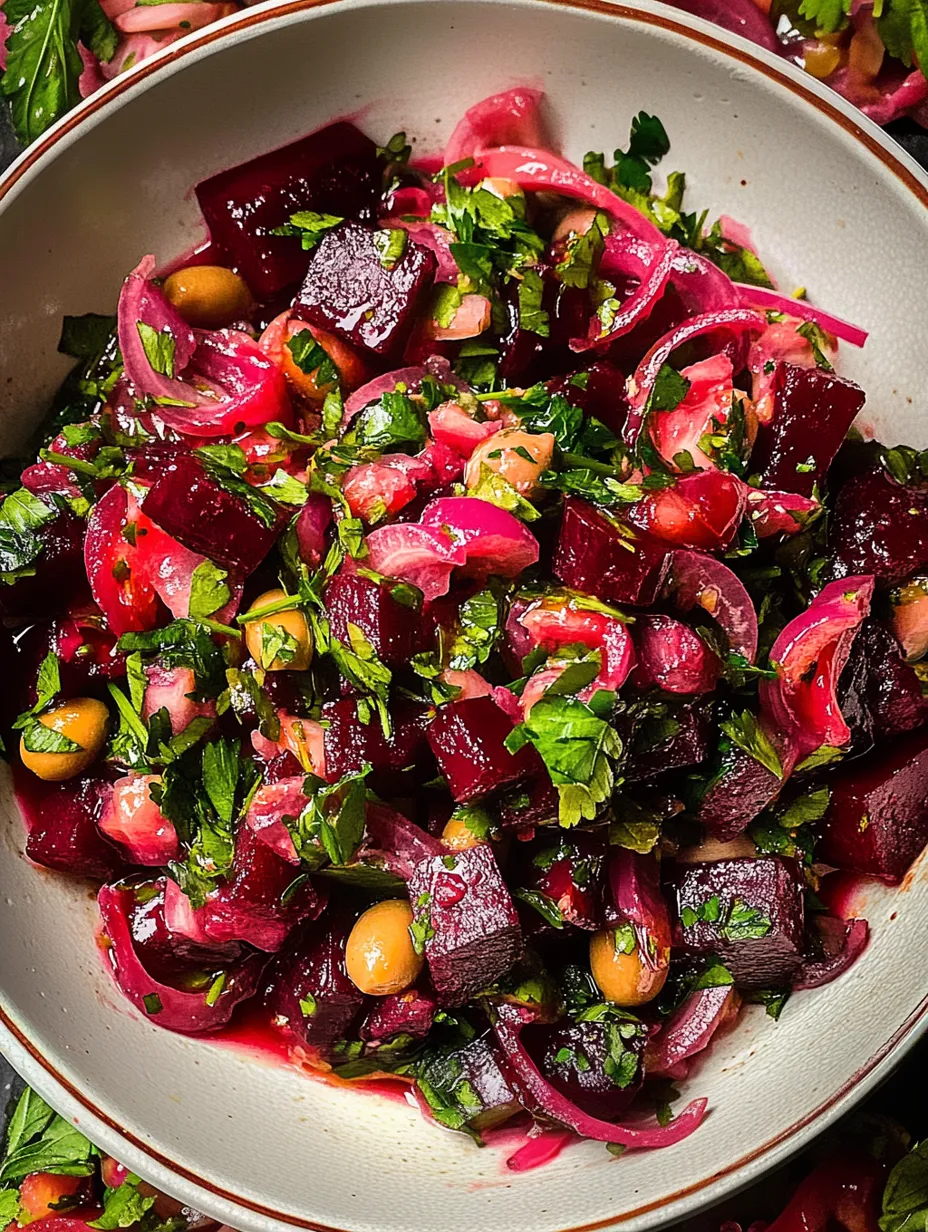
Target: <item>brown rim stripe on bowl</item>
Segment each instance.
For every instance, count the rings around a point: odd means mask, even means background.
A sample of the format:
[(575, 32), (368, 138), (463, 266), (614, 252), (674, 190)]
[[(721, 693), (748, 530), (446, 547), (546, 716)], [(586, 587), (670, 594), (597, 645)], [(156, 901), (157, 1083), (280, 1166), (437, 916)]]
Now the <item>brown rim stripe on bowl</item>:
[[(553, 7), (574, 9), (655, 26), (712, 49), (763, 74), (812, 106), (857, 140), (928, 209), (928, 187), (881, 142), (829, 100), (822, 99), (803, 82), (719, 37), (693, 28), (680, 21), (601, 0), (535, 0)], [(265, 12), (246, 11), (219, 28), (205, 28), (184, 45), (171, 47), (160, 57), (144, 62), (115, 80), (105, 91), (92, 96), (61, 121), (61, 127), (34, 142), (15, 169), (0, 182), (0, 203), (40, 158), (89, 116), (166, 65), (223, 38), (287, 15), (338, 4), (342, 0), (288, 0)], [(586, 1224), (570, 1227), (562, 1232), (594, 1232), (678, 1202), (735, 1173), (787, 1141), (835, 1107), (913, 1033), (928, 1013), (928, 996), (855, 1075), (817, 1107), (766, 1143), (711, 1175), (657, 1201)], [(92, 1115), (160, 1166), (231, 1204), (276, 1221), (314, 1232), (346, 1232), (337, 1228), (278, 1211), (219, 1187), (159, 1152), (110, 1117), (53, 1067), (0, 1007), (0, 1022), (48, 1075)]]

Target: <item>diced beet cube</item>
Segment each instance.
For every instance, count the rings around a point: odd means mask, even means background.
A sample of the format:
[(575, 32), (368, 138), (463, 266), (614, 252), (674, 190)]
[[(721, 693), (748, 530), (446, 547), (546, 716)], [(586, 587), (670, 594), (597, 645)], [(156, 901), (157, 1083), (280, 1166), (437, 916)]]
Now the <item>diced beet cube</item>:
[(131, 886), (135, 901), (129, 912), (129, 924), (136, 951), (145, 968), (157, 979), (169, 984), (177, 982), (178, 975), (196, 969), (207, 971), (239, 961), (244, 948), (236, 942), (210, 944), (208, 938), (198, 941), (175, 930), (168, 924), (165, 907), (165, 894), (168, 878), (162, 877), (152, 882), (145, 882)]
[(774, 376), (774, 412), (770, 423), (760, 423), (750, 462), (751, 472), (759, 474), (761, 488), (793, 492), (810, 498), (815, 484), (823, 478), (865, 400), (865, 392), (856, 385), (826, 369), (801, 367), (781, 361)]
[(266, 997), (274, 1025), (295, 1037), (301, 1045), (321, 1060), (329, 1059), (334, 1044), (347, 1035), (353, 1021), (367, 1001), (347, 975), (344, 951), (354, 919), (349, 913), (341, 913), (303, 926), (294, 933), (274, 963)]
[(437, 1000), (431, 992), (413, 989), (378, 998), (370, 1012), (361, 1025), (359, 1032), (360, 1038), (365, 1041), (379, 1044), (400, 1035), (405, 1035), (415, 1039), (425, 1038), (430, 1031), (437, 1008)]
[(522, 955), (522, 932), (513, 902), (489, 844), (481, 843), (467, 850), (431, 857), (417, 863), (408, 887), (414, 914), (414, 924), (425, 937), (424, 950), (432, 980), (443, 1005), (460, 1005), (504, 975)]
[(625, 374), (609, 360), (597, 360), (584, 373), (556, 377), (546, 385), (551, 394), (561, 394), (571, 403), (581, 408), (586, 415), (596, 418), (620, 438), (627, 420), (630, 406), (628, 399)]
[[(522, 1041), (544, 1076), (563, 1095), (589, 1115), (606, 1120), (615, 1120), (628, 1107), (640, 1088), (644, 1077), (643, 1058), (647, 1032), (641, 1023), (603, 1020), (596, 1020), (549, 1026), (529, 1025), (522, 1033)], [(623, 1046), (620, 1052), (614, 1038), (617, 1033)]]
[(190, 453), (179, 457), (173, 467), (162, 474), (149, 491), (144, 503), (145, 514), (186, 547), (221, 565), (251, 573), (262, 561), (275, 542), (282, 527), (283, 514), (270, 527), (248, 506), (243, 498), (227, 490)]
[(701, 800), (695, 815), (697, 819), (715, 839), (725, 843), (736, 837), (777, 797), (782, 786), (781, 779), (742, 749), (733, 745), (723, 755), (719, 772), (711, 781)]
[(439, 707), (428, 730), (428, 739), (441, 772), (447, 781), (453, 798), (459, 803), (472, 801), (509, 785), (523, 781), (537, 774), (541, 765), (537, 752), (528, 744), (515, 755), (508, 752), (504, 743), (515, 725), (491, 697), (483, 696), (448, 703)]
[(414, 794), (419, 784), (434, 775), (434, 762), (427, 737), (430, 710), (427, 706), (401, 699), (390, 704), (391, 737), (385, 740), (379, 719), (375, 715), (368, 724), (362, 724), (357, 714), (357, 702), (351, 697), (323, 705), (322, 718), (327, 725), (324, 735), (325, 762), (328, 779), (334, 781), (349, 773), (358, 773), (366, 761), (372, 766), (371, 787), (388, 795)]
[(280, 949), (293, 927), (301, 920), (318, 915), (325, 902), (311, 882), (306, 880), (290, 895), (285, 894), (299, 873), (292, 865), (278, 855), (248, 826), (241, 826), (236, 837), (234, 862), (228, 881), (208, 899), (204, 909), (203, 927), (208, 936), (215, 941), (245, 941), (259, 949), (271, 952)]
[(890, 882), (899, 882), (928, 841), (928, 731), (923, 730), (898, 739), (840, 770), (829, 782), (831, 794), (816, 851), (817, 858), (838, 868), (879, 877)]
[(114, 878), (125, 866), (118, 852), (97, 829), (96, 821), (102, 808), (101, 793), (105, 781), (89, 774), (60, 783), (43, 782), (17, 764), (16, 771), (17, 798), (27, 825), (26, 855), (36, 863), (59, 872), (105, 880)]
[(611, 602), (647, 605), (654, 601), (669, 566), (669, 547), (646, 532), (635, 529), (617, 518), (613, 519), (580, 499), (568, 496), (565, 503), (553, 564), (553, 572), (568, 586)]
[(458, 1111), (461, 1125), (466, 1125), (478, 1132), (489, 1130), (524, 1110), (518, 1098), (511, 1073), (495, 1042), (492, 1031), (486, 1031), (462, 1047), (428, 1051), (420, 1064), (419, 1075), (441, 1099), (444, 1106)]
[(602, 925), (602, 896), (607, 844), (604, 832), (596, 833), (581, 831), (569, 833), (559, 829), (542, 833), (530, 843), (518, 843), (512, 855), (514, 865), (508, 882), (516, 887), (514, 897), (530, 909), (521, 913), (528, 931), (535, 932), (547, 923), (547, 915), (560, 916), (562, 922), (587, 930), (595, 930)]
[(666, 703), (664, 717), (636, 723), (629, 739), (623, 774), (628, 781), (637, 781), (653, 777), (666, 771), (697, 765), (706, 759), (711, 749), (713, 731), (712, 704), (708, 698), (687, 699)]
[(559, 795), (546, 769), (543, 765), (539, 772), (515, 787), (504, 791), (494, 803), (495, 812), (502, 827), (508, 830), (524, 830), (557, 820), (559, 812)]
[(421, 299), (431, 286), (436, 267), (435, 254), (408, 239), (403, 254), (395, 263), (385, 264), (375, 238), (379, 233), (373, 228), (351, 222), (346, 222), (326, 233), (315, 250), (304, 281), (293, 305), (293, 314), (321, 328), (333, 331), (355, 345), (385, 356), (394, 355), (404, 342), (413, 322)]
[(928, 699), (923, 695), (918, 674), (905, 660), (899, 643), (893, 633), (872, 616), (863, 622), (854, 641), (849, 659), (841, 676), (839, 697), (842, 714), (855, 735), (855, 745), (861, 736), (866, 743), (872, 738), (884, 738), (910, 731), (924, 725), (928, 719)]
[(272, 231), (288, 223), (292, 214), (309, 210), (341, 217), (366, 218), (371, 215), (380, 188), (381, 172), (374, 143), (348, 122), (337, 122), (304, 138), (210, 177), (196, 185), (196, 194), (213, 241), (237, 267), (257, 299), (266, 300), (302, 278), (309, 260), (298, 237), (278, 237)]
[(348, 622), (359, 627), (384, 663), (391, 667), (407, 667), (412, 656), (427, 647), (428, 631), (419, 606), (411, 606), (396, 600), (387, 581), (378, 582), (359, 573), (350, 573), (342, 570), (327, 583), (323, 594), (332, 634), (345, 644), (349, 644)]
[(36, 534), (43, 544), (42, 551), (34, 563), (35, 573), (20, 579), (12, 585), (0, 585), (0, 611), (3, 615), (19, 619), (37, 618), (44, 619), (64, 613), (87, 589), (83, 552), (85, 525), (80, 519), (64, 513), (39, 529)]
[(865, 574), (874, 574), (881, 586), (893, 586), (928, 563), (928, 492), (899, 485), (882, 468), (852, 478), (839, 492), (829, 530), (829, 561), (826, 580)]
[(794, 863), (777, 857), (765, 856), (693, 864), (684, 870), (675, 884), (677, 913), (674, 944), (691, 954), (717, 954), (732, 973), (737, 985), (747, 988), (769, 988), (787, 985), (801, 962), (803, 951), (804, 906), (800, 874)]

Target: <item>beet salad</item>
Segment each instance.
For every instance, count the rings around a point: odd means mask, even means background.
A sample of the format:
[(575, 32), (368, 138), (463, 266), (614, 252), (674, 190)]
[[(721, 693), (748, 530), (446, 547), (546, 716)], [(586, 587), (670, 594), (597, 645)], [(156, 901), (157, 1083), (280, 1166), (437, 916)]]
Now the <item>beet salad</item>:
[(475, 1137), (515, 1115), (622, 1150), (672, 1145), (697, 1129), (707, 1109), (695, 1078), (678, 1092), (695, 1058), (753, 1002), (788, 1029), (789, 997), (839, 977), (867, 946), (868, 924), (834, 908), (835, 869), (899, 883), (928, 839), (928, 454), (865, 440), (853, 426), (866, 395), (838, 372), (838, 342), (862, 347), (867, 334), (774, 283), (744, 224), (688, 208), (684, 174), (654, 175), (671, 145), (659, 118), (640, 112), (622, 148), (572, 164), (551, 148), (539, 92), (515, 88), (470, 108), (440, 158), (415, 158), (403, 132), (381, 145), (344, 120), (197, 184), (209, 245), (170, 267), (143, 253), (121, 287), (116, 314), (66, 318), (59, 349), (77, 360), (28, 459), (7, 467), (0, 521), (7, 741), (34, 863), (99, 884), (99, 947), (121, 991), (154, 1028), (215, 1034), (245, 1014), (281, 1035), (295, 1060), (338, 1078), (402, 1080), (430, 1118)]

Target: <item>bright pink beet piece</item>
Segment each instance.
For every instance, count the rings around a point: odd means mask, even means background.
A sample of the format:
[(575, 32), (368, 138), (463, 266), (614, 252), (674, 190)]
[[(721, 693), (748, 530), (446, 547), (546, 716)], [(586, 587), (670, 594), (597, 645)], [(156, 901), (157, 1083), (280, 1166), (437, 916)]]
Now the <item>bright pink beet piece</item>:
[(602, 1020), (572, 1022), (548, 1025), (528, 1025), (522, 1033), (522, 1042), (545, 1078), (553, 1087), (588, 1115), (613, 1121), (626, 1109), (640, 1089), (644, 1076), (643, 1057), (647, 1032), (641, 1030), (622, 1040), (626, 1049), (636, 1056), (636, 1068), (624, 1086), (618, 1086), (607, 1071), (607, 1063), (612, 1056), (610, 1049), (610, 1024)]
[(158, 598), (141, 562), (137, 547), (128, 541), (123, 532), (138, 521), (139, 509), (134, 497), (119, 485), (114, 485), (94, 507), (88, 520), (84, 546), (84, 557), (87, 575), (95, 602), (106, 617), (109, 628), (117, 637), (127, 632), (150, 629), (156, 624), (158, 615)]
[(192, 455), (181, 455), (171, 469), (164, 472), (155, 483), (145, 499), (145, 514), (183, 545), (226, 567), (239, 569), (246, 575), (254, 570), (275, 543), (284, 519), (283, 515), (271, 526), (267, 526), (238, 496), (224, 489)]
[[(174, 617), (180, 618), (187, 617), (190, 611), (190, 600), (193, 577), (197, 569), (207, 562), (204, 556), (185, 547), (140, 511), (135, 519), (136, 534), (133, 564), (139, 577), (149, 584)], [(242, 583), (231, 573), (225, 581), (231, 595), (226, 604), (212, 614), (212, 619), (227, 624), (234, 620), (241, 597)]]
[(430, 858), (417, 864), (408, 887), (416, 923), (426, 924), (425, 954), (431, 977), (442, 1004), (458, 1006), (505, 974), (522, 955), (522, 933), (513, 902), (489, 844), (482, 843), (467, 850)]
[(372, 1009), (360, 1026), (359, 1035), (365, 1041), (379, 1043), (385, 1042), (398, 1035), (407, 1035), (414, 1039), (424, 1038), (431, 1028), (438, 1005), (435, 995), (431, 991), (412, 988), (399, 993), (377, 998)]
[(878, 877), (891, 883), (900, 882), (913, 861), (928, 842), (928, 731), (922, 730), (900, 738), (840, 770), (829, 783), (832, 791), (817, 850), (818, 859), (835, 867)]
[(352, 1022), (367, 1001), (348, 976), (345, 963), (345, 947), (354, 919), (352, 914), (342, 912), (298, 929), (273, 964), (266, 999), (275, 1027), (293, 1037), (296, 1042), (314, 1056), (324, 1060), (329, 1059), (334, 1042), (347, 1036)]
[(751, 489), (747, 491), (747, 514), (758, 538), (762, 539), (778, 534), (794, 535), (803, 529), (812, 514), (820, 508), (820, 501), (791, 492)]
[(743, 832), (759, 813), (777, 798), (783, 781), (770, 770), (734, 744), (723, 758), (719, 773), (711, 782), (699, 805), (696, 815), (698, 821), (719, 841), (726, 842)]
[(453, 569), (464, 565), (467, 559), (464, 547), (452, 541), (450, 535), (438, 529), (417, 524), (392, 524), (376, 528), (367, 537), (368, 556), (367, 562), (371, 568), (385, 576), (408, 582), (421, 590), (427, 602), (447, 594)]
[(234, 862), (228, 881), (209, 897), (204, 909), (203, 926), (209, 938), (219, 942), (237, 940), (246, 942), (258, 949), (273, 952), (282, 946), (292, 928), (303, 919), (316, 917), (325, 905), (325, 896), (309, 881), (304, 882), (284, 903), (282, 899), (296, 877), (293, 865), (279, 856), (259, 838), (252, 828), (245, 826), (240, 828), (236, 838)]
[(491, 697), (477, 697), (462, 701), (451, 702), (439, 707), (428, 729), (428, 740), (453, 797), (459, 803), (475, 800), (501, 788), (526, 780), (538, 772), (540, 761), (536, 752), (528, 744), (514, 756), (505, 747), (504, 742), (515, 725)]
[(307, 210), (354, 218), (366, 217), (372, 212), (380, 185), (380, 170), (374, 143), (351, 124), (340, 121), (306, 137), (201, 181), (195, 190), (213, 241), (240, 271), (256, 297), (266, 300), (302, 278), (308, 258), (298, 237), (274, 237), (273, 230), (289, 222), (291, 214)]
[[(689, 954), (717, 953), (741, 987), (766, 988), (787, 985), (802, 960), (804, 908), (801, 877), (794, 863), (771, 855), (754, 858), (730, 859), (691, 865), (678, 875), (675, 884), (677, 918), (673, 943)], [(718, 919), (712, 919), (716, 912), (705, 907), (710, 901), (718, 910)]]
[(582, 608), (571, 601), (540, 601), (529, 606), (519, 617), (519, 621), (529, 635), (530, 645), (541, 647), (547, 654), (554, 654), (560, 647), (578, 643), (600, 651), (602, 656), (602, 668), (587, 690), (579, 696), (586, 701), (588, 693), (597, 689), (618, 690), (624, 683), (635, 663), (635, 649), (627, 625), (618, 617)]
[(618, 519), (614, 520), (580, 499), (570, 496), (565, 500), (562, 520), (552, 570), (567, 586), (612, 602), (646, 605), (654, 601), (668, 569), (670, 546), (645, 532), (636, 530)]
[(428, 630), (422, 617), (421, 604), (410, 605), (395, 598), (388, 582), (379, 582), (362, 574), (342, 570), (327, 583), (323, 596), (332, 634), (345, 644), (349, 644), (348, 624), (352, 623), (361, 629), (381, 659), (390, 667), (405, 667), (414, 654), (427, 648)]
[(179, 734), (197, 717), (216, 717), (216, 708), (213, 700), (195, 701), (191, 695), (196, 692), (196, 681), (192, 669), (183, 667), (165, 668), (155, 662), (145, 669), (148, 682), (142, 702), (142, 717), (146, 722), (161, 709), (167, 710), (173, 735)]
[(444, 403), (428, 414), (429, 432), (434, 440), (451, 449), (462, 458), (469, 458), (476, 446), (503, 427), (500, 421), (489, 421), (479, 422), (453, 401)]
[(839, 492), (829, 531), (830, 554), (829, 575), (836, 578), (865, 573), (875, 575), (880, 586), (893, 586), (928, 563), (928, 497), (923, 490), (901, 486), (880, 468), (851, 479)]
[(515, 577), (538, 560), (539, 550), (537, 541), (526, 525), (510, 513), (489, 502), (473, 497), (443, 497), (431, 501), (424, 509), (420, 519), (422, 526), (446, 533), (465, 550), (467, 575), (482, 578), (488, 576)]
[(385, 357), (398, 352), (411, 329), (420, 301), (431, 286), (436, 267), (436, 259), (431, 251), (408, 239), (401, 257), (387, 269), (376, 244), (377, 230), (354, 222), (346, 222), (326, 233), (315, 249), (304, 282), (294, 301), (293, 314), (323, 329), (331, 330), (356, 346)]
[(154, 880), (134, 884), (134, 901), (127, 900), (129, 927), (137, 957), (150, 975), (171, 984), (180, 976), (197, 969), (204, 970), (237, 962), (244, 952), (244, 947), (237, 942), (217, 943), (207, 937), (200, 924), (202, 909), (195, 910), (187, 897), (173, 879), (164, 875)]
[(304, 778), (303, 774), (295, 774), (259, 787), (252, 800), (245, 818), (245, 825), (254, 831), (256, 837), (281, 859), (293, 865), (300, 863), (293, 841), (284, 819), (288, 817), (295, 821), (309, 802), (303, 790)]
[(130, 914), (135, 907), (135, 893), (132, 888), (106, 885), (100, 890), (98, 900), (105, 936), (111, 941), (107, 953), (119, 988), (144, 1016), (157, 1025), (183, 1033), (201, 1033), (225, 1025), (239, 1002), (253, 995), (265, 960), (262, 955), (252, 954), (234, 966), (228, 967), (218, 993), (211, 993), (216, 981), (206, 981), (204, 987), (195, 991), (179, 988), (155, 978), (140, 961), (129, 923)]
[(60, 783), (43, 782), (22, 768), (16, 767), (17, 798), (25, 819), (28, 833), (25, 850), (28, 857), (36, 863), (60, 872), (104, 880), (116, 875), (124, 866), (123, 858), (97, 829), (96, 822), (102, 807), (101, 797), (106, 785), (102, 779), (88, 775)]
[(324, 735), (326, 777), (333, 782), (349, 773), (358, 773), (366, 761), (372, 765), (371, 786), (389, 795), (410, 793), (434, 773), (434, 762), (426, 735), (429, 717), (429, 707), (400, 698), (391, 704), (391, 737), (385, 740), (380, 722), (376, 716), (367, 724), (362, 724), (357, 714), (357, 704), (351, 697), (323, 705), (322, 718), (327, 725)]
[(750, 461), (750, 471), (760, 476), (760, 487), (785, 490), (810, 497), (815, 484), (823, 478), (865, 400), (865, 392), (856, 385), (830, 371), (780, 362), (774, 380), (774, 413), (770, 423), (760, 422)]
[(722, 668), (718, 658), (699, 635), (687, 625), (671, 617), (659, 614), (645, 614), (637, 617), (632, 634), (636, 646), (637, 660), (634, 679), (638, 688), (656, 687), (672, 693), (693, 694), (713, 692)]
[(180, 849), (177, 834), (172, 822), (164, 816), (150, 794), (151, 784), (161, 782), (158, 775), (130, 774), (117, 780), (104, 791), (102, 811), (98, 823), (99, 829), (122, 849), (131, 863), (149, 866), (162, 867), (178, 857)]
[(747, 508), (746, 487), (736, 476), (717, 470), (706, 470), (679, 475), (673, 485), (647, 494), (628, 510), (629, 521), (665, 541), (686, 548), (720, 551), (732, 542)]

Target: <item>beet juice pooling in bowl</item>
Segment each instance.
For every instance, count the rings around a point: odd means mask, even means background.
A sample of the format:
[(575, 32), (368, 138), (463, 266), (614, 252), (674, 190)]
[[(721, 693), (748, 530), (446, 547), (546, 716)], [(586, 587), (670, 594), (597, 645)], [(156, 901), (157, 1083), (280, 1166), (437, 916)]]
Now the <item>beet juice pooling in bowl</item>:
[(438, 1123), (476, 1135), (516, 1115), (622, 1149), (668, 1146), (698, 1129), (707, 1101), (668, 1102), (696, 1056), (753, 1000), (776, 1018), (790, 994), (839, 977), (867, 945), (867, 923), (828, 909), (835, 868), (898, 883), (928, 840), (928, 706), (921, 690), (928, 636), (928, 461), (914, 450), (863, 442), (851, 427), (865, 393), (836, 373), (839, 341), (863, 346), (864, 332), (774, 288), (743, 224), (685, 211), (682, 173), (655, 191), (651, 170), (670, 148), (661, 121), (642, 112), (612, 160), (591, 152), (580, 169), (550, 150), (533, 90), (517, 89), (484, 101), (464, 115), (441, 159), (415, 164), (402, 133), (381, 147), (344, 121), (197, 185), (211, 239), (208, 251), (164, 276), (146, 254), (124, 280), (116, 315), (66, 319), (60, 347), (79, 361), (51, 411), (39, 452), (0, 506), (9, 743), (33, 861), (99, 882), (100, 947), (123, 993), (155, 1026), (216, 1034), (244, 1003), (303, 1063), (341, 1079), (400, 1079)]

